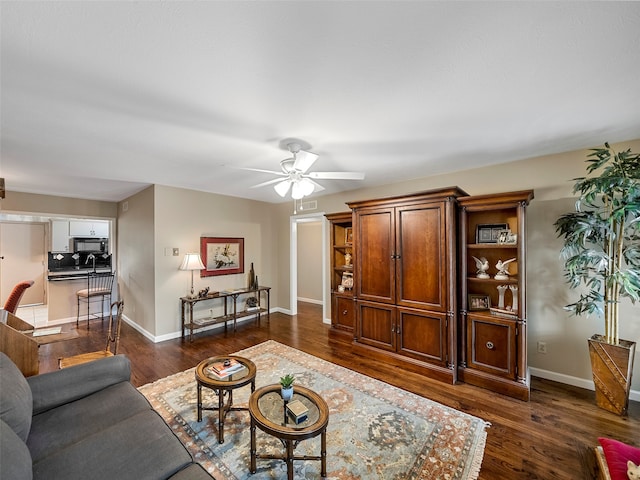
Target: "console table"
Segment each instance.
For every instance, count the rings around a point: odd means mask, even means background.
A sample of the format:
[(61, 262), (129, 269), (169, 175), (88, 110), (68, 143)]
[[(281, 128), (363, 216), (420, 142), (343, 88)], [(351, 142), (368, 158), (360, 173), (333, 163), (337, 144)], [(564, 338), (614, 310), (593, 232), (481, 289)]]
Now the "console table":
[[(193, 331), (224, 322), (226, 331), (227, 327), (227, 322), (233, 321), (233, 328), (235, 333), (237, 319), (255, 315), (259, 326), (262, 312), (267, 314), (267, 321), (270, 317), (270, 291), (271, 287), (263, 286), (259, 286), (255, 288), (242, 288), (226, 291), (214, 292), (202, 297), (181, 297), (181, 334), (183, 339), (185, 336), (185, 329), (189, 330), (189, 340), (193, 342)], [(194, 305), (204, 301), (221, 301), (223, 305), (223, 314), (219, 316), (212, 316), (194, 320), (193, 313)], [(257, 306), (252, 309), (238, 311), (237, 304), (239, 296), (253, 293), (257, 298), (258, 302)], [(266, 303), (266, 309), (262, 305), (264, 296)]]

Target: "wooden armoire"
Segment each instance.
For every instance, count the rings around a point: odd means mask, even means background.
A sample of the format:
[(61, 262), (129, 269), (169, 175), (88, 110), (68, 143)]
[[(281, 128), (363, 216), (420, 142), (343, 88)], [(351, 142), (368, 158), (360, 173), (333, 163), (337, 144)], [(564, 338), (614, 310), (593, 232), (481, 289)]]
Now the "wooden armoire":
[(457, 376), (458, 333), (456, 324), (457, 300), (457, 198), (468, 195), (456, 186), (408, 195), (348, 203), (353, 213), (354, 296), (356, 309), (354, 335), (354, 349), (387, 362), (401, 363), (404, 367), (453, 384)]

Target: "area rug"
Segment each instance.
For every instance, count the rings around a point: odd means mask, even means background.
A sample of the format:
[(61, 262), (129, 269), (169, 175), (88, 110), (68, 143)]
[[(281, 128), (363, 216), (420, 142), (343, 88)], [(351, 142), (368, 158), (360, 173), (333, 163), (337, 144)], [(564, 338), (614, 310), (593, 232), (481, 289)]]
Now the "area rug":
[[(487, 424), (482, 420), (276, 342), (269, 341), (235, 353), (253, 360), (257, 367), (256, 388), (275, 383), (288, 372), (294, 374), (297, 383), (318, 392), (328, 404), (330, 413), (327, 435), (327, 479), (413, 479), (464, 480), (478, 478), (485, 444)], [(195, 377), (193, 368), (144, 386), (139, 389), (162, 416), (198, 462), (218, 480), (245, 479), (286, 479), (285, 461), (258, 459), (256, 474), (250, 474), (250, 417), (247, 411), (229, 412), (225, 420), (223, 445), (217, 442), (217, 412), (205, 411), (201, 422), (197, 422)], [(320, 461), (294, 461), (295, 479), (320, 479)], [(280, 441), (257, 429), (257, 446), (260, 453), (281, 454), (284, 449)], [(320, 437), (301, 441), (296, 448), (296, 455), (319, 455)], [(247, 386), (234, 391), (234, 406), (246, 406), (251, 389)], [(203, 403), (217, 406), (217, 397), (209, 389), (203, 388)]]

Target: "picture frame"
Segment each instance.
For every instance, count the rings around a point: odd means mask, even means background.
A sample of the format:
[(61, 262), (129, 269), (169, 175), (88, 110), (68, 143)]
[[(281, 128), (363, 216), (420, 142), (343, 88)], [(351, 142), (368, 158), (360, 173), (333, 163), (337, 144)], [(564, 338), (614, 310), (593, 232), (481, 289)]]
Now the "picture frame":
[(351, 245), (353, 242), (353, 228), (351, 227), (346, 227), (345, 230), (345, 245)]
[(238, 274), (244, 273), (244, 238), (214, 237), (201, 237), (200, 242), (200, 253), (205, 269), (200, 271), (200, 276), (202, 277)]
[(346, 289), (352, 289), (354, 285), (353, 277), (353, 273), (349, 272), (344, 272), (342, 275), (341, 286), (342, 286)]
[(513, 245), (517, 244), (517, 234), (513, 233), (512, 233), (510, 229), (506, 229), (499, 232), (498, 239), (498, 244), (507, 245)]
[(469, 311), (489, 310), (491, 306), (491, 300), (489, 295), (469, 294), (468, 297), (468, 307)]
[(478, 224), (476, 227), (476, 244), (497, 244), (500, 236), (500, 232), (505, 230), (509, 230), (508, 224), (504, 223), (497, 223), (495, 224)]

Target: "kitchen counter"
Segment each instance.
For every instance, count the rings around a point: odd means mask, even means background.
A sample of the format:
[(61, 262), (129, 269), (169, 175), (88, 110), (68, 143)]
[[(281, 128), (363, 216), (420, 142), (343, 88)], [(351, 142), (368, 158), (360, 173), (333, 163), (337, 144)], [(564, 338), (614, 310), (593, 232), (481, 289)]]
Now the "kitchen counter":
[[(48, 281), (57, 281), (72, 280), (81, 279), (94, 272), (93, 267), (84, 268), (80, 266), (79, 268), (63, 269), (50, 269), (48, 272)], [(110, 273), (112, 270), (108, 266), (103, 268), (96, 268), (95, 271), (97, 273)]]

